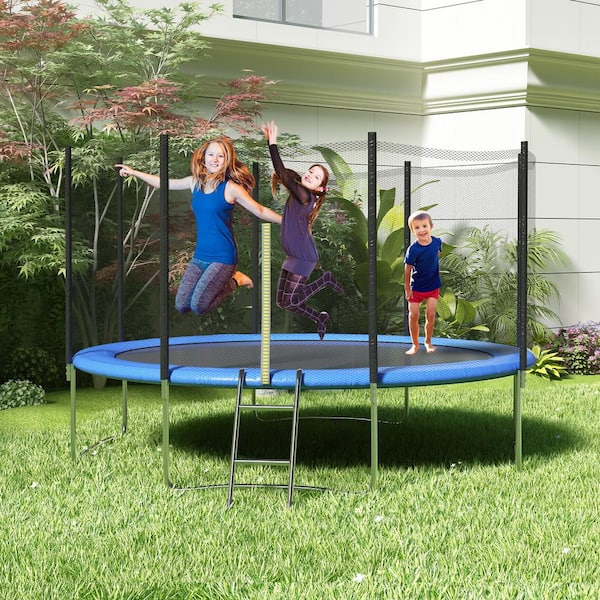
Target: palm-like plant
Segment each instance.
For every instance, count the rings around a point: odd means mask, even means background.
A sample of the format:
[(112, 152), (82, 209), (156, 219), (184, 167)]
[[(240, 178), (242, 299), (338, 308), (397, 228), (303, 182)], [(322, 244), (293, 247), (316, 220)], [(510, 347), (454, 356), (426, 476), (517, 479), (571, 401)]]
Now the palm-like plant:
[[(493, 231), (487, 226), (481, 229), (470, 228), (458, 233), (457, 250), (443, 257), (444, 283), (459, 295), (471, 301), (488, 299), (478, 307), (479, 321), (488, 326), (490, 340), (500, 343), (515, 343), (517, 332), (517, 241), (507, 239), (505, 235)], [(557, 233), (547, 230), (533, 230), (528, 233), (527, 284), (528, 339), (535, 341), (544, 341), (551, 334), (544, 322), (559, 319), (549, 307), (552, 300), (560, 296), (558, 288), (545, 274), (551, 264), (565, 264), (566, 256), (560, 247), (560, 241)]]
[(435, 325), (435, 335), (440, 337), (453, 338), (472, 338), (479, 335), (489, 333), (488, 327), (482, 324), (476, 323), (477, 313), (481, 310), (481, 306), (487, 302), (486, 298), (474, 302), (470, 302), (464, 298), (458, 297), (446, 286), (444, 292), (439, 297), (436, 309), (437, 317)]
[(568, 371), (565, 364), (565, 359), (556, 352), (546, 349), (541, 348), (539, 344), (534, 344), (531, 350), (536, 359), (535, 364), (527, 372), (548, 380), (557, 380), (568, 376)]

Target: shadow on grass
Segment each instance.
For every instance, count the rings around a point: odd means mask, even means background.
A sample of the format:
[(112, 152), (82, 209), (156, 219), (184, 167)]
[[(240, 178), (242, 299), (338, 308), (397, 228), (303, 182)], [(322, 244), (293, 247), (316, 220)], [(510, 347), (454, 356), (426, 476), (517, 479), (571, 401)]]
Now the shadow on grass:
[[(514, 460), (512, 415), (501, 415), (488, 412), (450, 408), (414, 408), (405, 420), (402, 410), (379, 410), (379, 465), (388, 467), (445, 466), (455, 463), (501, 464)], [(299, 425), (297, 463), (301, 465), (332, 468), (370, 464), (370, 425), (368, 408), (348, 407), (338, 414), (323, 408), (302, 410)], [(187, 452), (230, 459), (233, 416), (233, 411), (208, 417), (194, 417), (170, 424), (170, 442), (174, 447)], [(268, 416), (261, 414), (245, 413), (242, 418), (240, 441), (240, 457), (287, 458), (289, 451), (291, 421), (279, 413)], [(564, 425), (543, 420), (523, 417), (523, 453), (525, 458), (534, 456), (547, 457), (564, 452), (578, 444), (579, 438), (576, 432)]]

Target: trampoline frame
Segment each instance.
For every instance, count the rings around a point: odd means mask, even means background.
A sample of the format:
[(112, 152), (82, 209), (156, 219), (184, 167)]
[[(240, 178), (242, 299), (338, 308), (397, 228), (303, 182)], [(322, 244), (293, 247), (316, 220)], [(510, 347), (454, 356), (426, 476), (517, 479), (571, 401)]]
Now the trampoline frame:
[[(516, 347), (488, 342), (445, 338), (433, 339), (435, 347), (478, 352), (483, 356), (480, 360), (418, 363), (415, 356), (415, 365), (378, 366), (377, 387), (410, 387), (457, 383), (497, 378), (513, 375), (519, 370), (519, 353)], [(317, 369), (297, 367), (292, 369), (270, 368), (268, 381), (263, 382), (261, 368), (241, 363), (235, 367), (200, 366), (169, 362), (168, 378), (171, 385), (188, 385), (234, 388), (238, 385), (239, 368), (245, 368), (244, 388), (294, 389), (296, 382), (296, 371), (301, 368), (303, 372), (302, 385), (304, 389), (367, 389), (371, 384), (368, 365), (358, 368), (337, 368), (325, 366)], [(160, 338), (118, 342), (85, 348), (74, 355), (73, 364), (81, 371), (114, 379), (143, 383), (159, 384), (162, 380), (160, 369)], [(278, 342), (305, 344), (320, 349), (327, 347), (340, 352), (348, 345), (347, 351), (367, 344), (370, 338), (365, 334), (328, 334), (322, 342), (315, 334), (271, 334), (271, 353)], [(255, 357), (260, 352), (260, 334), (214, 334), (169, 338), (170, 349), (202, 344), (245, 344)], [(400, 353), (404, 356), (404, 346), (410, 347), (411, 341), (408, 336), (378, 335), (377, 344), (398, 344)], [(156, 351), (157, 362), (135, 361), (124, 355), (135, 350)], [(529, 367), (534, 359), (531, 353)]]

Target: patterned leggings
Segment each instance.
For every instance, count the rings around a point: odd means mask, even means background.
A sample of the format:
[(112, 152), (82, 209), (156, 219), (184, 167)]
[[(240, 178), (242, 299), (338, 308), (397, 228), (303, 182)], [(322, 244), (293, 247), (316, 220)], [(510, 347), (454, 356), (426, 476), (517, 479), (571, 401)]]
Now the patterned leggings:
[(301, 315), (310, 319), (316, 323), (319, 323), (319, 312), (307, 305), (307, 301), (320, 291), (326, 287), (331, 287), (339, 294), (343, 294), (343, 287), (336, 281), (331, 272), (327, 271), (310, 283), (307, 283), (307, 277), (295, 274), (282, 268), (278, 282), (276, 296), (276, 303), (278, 307)]
[(236, 270), (236, 265), (232, 265), (220, 263), (209, 263), (196, 259), (192, 259), (183, 276), (176, 295), (175, 306), (180, 313), (185, 313), (191, 311), (198, 315), (203, 315), (215, 309), (237, 288), (236, 284), (232, 277)]

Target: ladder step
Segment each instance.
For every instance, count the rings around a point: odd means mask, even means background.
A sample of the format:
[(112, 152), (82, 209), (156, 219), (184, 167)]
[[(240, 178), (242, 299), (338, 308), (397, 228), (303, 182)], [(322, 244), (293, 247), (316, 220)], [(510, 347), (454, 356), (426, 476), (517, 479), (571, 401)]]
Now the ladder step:
[(280, 459), (236, 459), (234, 460), (235, 464), (247, 465), (254, 464), (252, 465), (275, 466), (290, 466), (290, 460)]
[(239, 409), (265, 410), (294, 410), (294, 405), (279, 405), (251, 404), (240, 404)]

